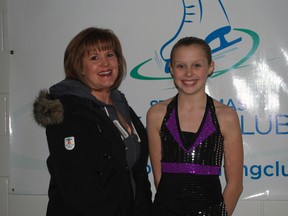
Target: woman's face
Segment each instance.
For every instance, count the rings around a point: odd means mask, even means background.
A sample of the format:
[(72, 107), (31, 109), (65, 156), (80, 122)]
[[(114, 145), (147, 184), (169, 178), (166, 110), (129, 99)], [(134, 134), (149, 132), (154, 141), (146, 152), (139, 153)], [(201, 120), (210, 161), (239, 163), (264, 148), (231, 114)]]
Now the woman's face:
[(102, 51), (98, 50), (94, 50), (85, 54), (83, 58), (83, 65), (82, 74), (84, 79), (83, 80), (87, 86), (88, 85), (91, 89), (102, 92), (103, 91), (110, 91), (110, 90), (118, 76), (118, 59), (114, 51), (112, 50), (104, 50)]
[(193, 94), (199, 91), (205, 91), (205, 86), (208, 76), (213, 72), (214, 66), (214, 62), (208, 65), (208, 60), (204, 50), (198, 45), (190, 45), (188, 46), (181, 46), (175, 50), (174, 56), (172, 60), (172, 64), (170, 65), (171, 75), (173, 76), (174, 82), (178, 89), (178, 90), (187, 94)]

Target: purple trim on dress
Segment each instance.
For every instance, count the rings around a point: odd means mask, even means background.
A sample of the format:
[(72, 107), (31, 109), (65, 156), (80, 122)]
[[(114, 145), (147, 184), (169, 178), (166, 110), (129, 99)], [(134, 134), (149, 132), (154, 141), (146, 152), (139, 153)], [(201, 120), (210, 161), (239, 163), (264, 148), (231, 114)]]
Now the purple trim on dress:
[(171, 114), (169, 119), (168, 119), (166, 123), (167, 127), (171, 134), (178, 144), (182, 148), (186, 151), (182, 142), (180, 136), (177, 126), (176, 117), (176, 109), (174, 109)]
[(209, 109), (203, 126), (200, 133), (197, 138), (193, 145), (192, 146), (188, 151), (188, 152), (192, 151), (192, 149), (197, 147), (198, 146), (208, 137), (216, 131), (216, 129), (214, 125), (211, 117), (211, 113)]
[(193, 144), (190, 149), (186, 150), (181, 140), (178, 128), (177, 129), (176, 114), (176, 109), (174, 109), (171, 114), (169, 119), (168, 119), (166, 123), (167, 127), (171, 134), (178, 144), (184, 151), (189, 153), (198, 146), (208, 137), (215, 132), (216, 129), (213, 123), (210, 110), (208, 110), (203, 127), (202, 126), (201, 131), (197, 138)]
[(161, 168), (163, 173), (186, 173), (204, 175), (219, 175), (221, 167), (219, 166), (211, 166), (195, 164), (185, 163), (169, 163), (161, 162)]

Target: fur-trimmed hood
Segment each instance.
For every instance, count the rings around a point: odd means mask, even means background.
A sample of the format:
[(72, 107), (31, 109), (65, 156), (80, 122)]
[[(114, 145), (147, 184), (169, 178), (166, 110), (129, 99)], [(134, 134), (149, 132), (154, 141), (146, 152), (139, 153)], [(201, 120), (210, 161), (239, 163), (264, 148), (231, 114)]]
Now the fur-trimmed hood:
[(64, 117), (64, 109), (62, 104), (59, 99), (52, 99), (50, 93), (49, 95), (48, 90), (42, 90), (38, 93), (40, 94), (35, 98), (33, 106), (33, 113), (35, 121), (41, 126), (43, 127), (47, 127), (48, 125), (59, 124), (63, 121)]
[[(112, 120), (116, 118), (116, 115), (114, 109), (111, 105), (106, 104), (99, 100), (91, 94), (90, 89), (80, 81), (68, 79), (64, 79), (64, 80), (54, 85), (49, 90), (41, 90), (36, 98), (35, 98), (33, 106), (33, 112), (34, 118), (38, 125), (46, 128), (47, 126), (61, 124), (64, 119), (64, 107), (59, 98), (69, 95), (71, 96), (75, 96), (82, 99), (92, 101), (104, 109), (106, 113)], [(127, 121), (130, 121), (129, 113), (127, 113), (128, 108), (128, 104), (124, 95), (124, 94), (117, 90), (113, 90), (110, 95), (110, 97), (114, 104)]]
[(65, 79), (60, 82), (56, 84), (49, 88), (49, 92), (46, 90), (41, 90), (36, 98), (35, 98), (33, 106), (33, 112), (35, 121), (42, 127), (46, 127), (50, 125), (60, 124), (64, 118), (64, 109), (63, 105), (58, 98), (67, 95), (73, 95), (81, 98), (85, 98), (91, 100), (95, 100), (95, 97), (92, 96), (88, 87), (81, 82), (77, 80)]
[(94, 101), (98, 104), (104, 106), (105, 104), (95, 98), (91, 93), (88, 87), (81, 82), (77, 80), (65, 79), (60, 82), (50, 87), (49, 90), (41, 90), (37, 96), (34, 101), (33, 112), (35, 121), (42, 127), (46, 127), (50, 125), (55, 125), (59, 124), (63, 121), (64, 117), (64, 109), (63, 105), (59, 99), (56, 99), (62, 97), (66, 95), (75, 96), (81, 98), (83, 98)]

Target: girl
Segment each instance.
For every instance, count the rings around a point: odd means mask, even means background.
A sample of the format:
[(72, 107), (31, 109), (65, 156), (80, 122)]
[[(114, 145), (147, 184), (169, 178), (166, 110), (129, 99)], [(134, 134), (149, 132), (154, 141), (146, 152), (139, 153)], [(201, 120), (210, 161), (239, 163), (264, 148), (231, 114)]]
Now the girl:
[[(242, 184), (243, 160), (243, 150), (242, 137), (237, 113), (231, 108), (222, 104), (209, 96), (205, 91), (206, 80), (213, 73), (214, 67), (210, 47), (204, 40), (193, 37), (186, 37), (178, 41), (172, 49), (170, 57), (171, 61), (169, 66), (178, 94), (172, 98), (157, 104), (150, 108), (147, 114), (148, 143), (155, 184), (157, 190), (154, 201), (155, 215), (190, 215), (221, 216), (232, 215), (243, 188)], [(219, 177), (223, 154), (226, 184), (222, 194)]]

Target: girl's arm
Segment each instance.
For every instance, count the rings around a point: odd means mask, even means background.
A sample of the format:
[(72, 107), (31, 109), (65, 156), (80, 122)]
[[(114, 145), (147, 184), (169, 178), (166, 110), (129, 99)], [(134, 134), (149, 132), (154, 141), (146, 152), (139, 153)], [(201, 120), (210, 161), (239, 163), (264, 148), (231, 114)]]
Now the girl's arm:
[(157, 189), (161, 176), (161, 144), (160, 135), (159, 133), (164, 114), (161, 108), (163, 106), (159, 104), (156, 104), (148, 110), (147, 115), (146, 123), (148, 136), (148, 143), (150, 159), (151, 162), (154, 179), (155, 188)]
[(223, 193), (225, 203), (227, 211), (229, 216), (231, 216), (236, 206), (243, 189), (243, 147), (242, 136), (238, 116), (236, 112), (231, 108), (225, 107), (221, 116), (220, 125), (221, 131), (224, 137), (224, 168), (226, 183)]

